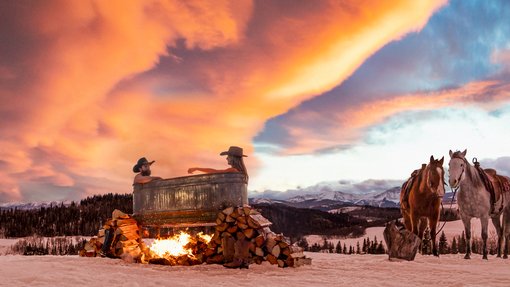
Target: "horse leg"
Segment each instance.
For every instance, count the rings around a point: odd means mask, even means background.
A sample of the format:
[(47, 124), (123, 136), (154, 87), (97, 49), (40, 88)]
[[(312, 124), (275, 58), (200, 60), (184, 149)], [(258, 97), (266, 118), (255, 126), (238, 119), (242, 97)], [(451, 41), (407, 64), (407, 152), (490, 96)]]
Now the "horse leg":
[[(420, 217), (415, 214), (411, 213), (410, 216), (411, 218), (412, 230), (411, 230), (414, 234), (419, 236), (419, 227)], [(421, 240), (421, 237), (420, 238)]]
[(421, 218), (418, 223), (418, 235), (420, 239), (423, 239), (424, 232), (426, 228), (427, 224), (427, 223), (426, 219), (422, 218)]
[(412, 224), (410, 216), (408, 212), (404, 211), (402, 213), (403, 216), (404, 224), (407, 230), (412, 231)]
[(500, 217), (501, 216), (494, 216), (496, 217), (491, 217), (491, 219), (496, 230), (498, 238), (497, 247), (497, 257), (500, 258), (501, 258), (503, 243), (504, 239), (503, 228), (501, 224)]
[(471, 217), (461, 214), (462, 221), (465, 229), (466, 241), (466, 253), (464, 258), (466, 259), (470, 259), (471, 251), (471, 241), (470, 243), (471, 235), (471, 226), (470, 221), (471, 223)]
[(481, 234), (483, 242), (482, 251), (483, 255), (483, 259), (488, 260), (487, 253), (487, 247), (488, 229), (488, 217), (481, 217), (480, 220), (482, 228), (482, 234)]
[(432, 243), (433, 249), (433, 255), (439, 257), (439, 254), (436, 241), (436, 231), (439, 214), (439, 212), (436, 218), (436, 216), (430, 218), (429, 221), (429, 226)]
[(506, 208), (503, 214), (503, 222), (502, 226), (503, 232), (504, 252), (503, 258), (506, 259), (508, 258), (509, 245), (510, 235), (510, 208)]

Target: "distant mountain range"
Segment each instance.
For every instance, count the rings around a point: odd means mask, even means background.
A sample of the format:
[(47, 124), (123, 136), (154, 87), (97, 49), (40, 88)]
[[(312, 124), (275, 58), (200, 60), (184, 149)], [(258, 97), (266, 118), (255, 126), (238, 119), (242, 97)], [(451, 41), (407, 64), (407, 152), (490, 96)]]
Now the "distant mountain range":
[(46, 202), (31, 202), (25, 203), (21, 202), (5, 203), (0, 203), (0, 210), (14, 209), (15, 208), (19, 210), (29, 210), (42, 208), (46, 208), (51, 206), (55, 206), (63, 204), (67, 206), (71, 205), (71, 201), (48, 201)]
[[(249, 204), (282, 204), (293, 207), (300, 208), (309, 208), (329, 211), (348, 206), (368, 206), (386, 208), (399, 208), (400, 189), (401, 181), (389, 180), (367, 180), (360, 182), (342, 181), (324, 182), (308, 187), (282, 191), (267, 190), (263, 192), (249, 192)], [(27, 210), (53, 206), (63, 204), (67, 206), (71, 204), (71, 201), (50, 201), (52, 202), (10, 203), (0, 203), (0, 210), (16, 208), (20, 210)], [(448, 192), (443, 199), (444, 204), (449, 204), (453, 194)]]
[[(250, 204), (265, 204), (278, 203), (300, 208), (309, 208), (318, 209), (326, 211), (334, 210), (342, 207), (355, 205), (360, 206), (369, 206), (385, 208), (398, 208), (400, 199), (401, 182), (397, 181), (370, 180), (358, 183), (352, 183), (344, 181), (327, 183), (327, 182), (322, 183), (302, 189), (289, 190), (284, 192), (268, 191), (261, 193), (250, 193)], [(447, 193), (443, 199), (444, 204), (451, 202), (453, 193)]]

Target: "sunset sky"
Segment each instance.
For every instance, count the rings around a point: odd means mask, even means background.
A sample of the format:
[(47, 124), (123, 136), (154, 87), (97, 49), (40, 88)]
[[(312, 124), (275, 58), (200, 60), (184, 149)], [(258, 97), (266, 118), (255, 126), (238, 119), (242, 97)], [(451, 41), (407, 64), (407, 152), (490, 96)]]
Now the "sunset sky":
[(87, 1), (83, 0), (43, 1), (0, 1), (0, 202), (67, 200), (77, 200), (93, 194), (132, 192), (132, 167), (141, 156), (154, 160), (153, 174), (166, 178), (186, 175), (187, 168), (194, 166), (226, 168), (226, 159), (218, 154), (232, 145), (242, 146), (248, 156), (245, 160), (250, 176), (249, 191), (296, 189), (325, 181), (403, 180), (431, 156), (444, 157), (447, 167), (449, 150), (468, 150), (467, 158), (477, 157), (484, 166), (496, 168), (502, 174), (510, 175), (510, 1), (378, 0), (298, 1), (294, 0), (228, 1)]

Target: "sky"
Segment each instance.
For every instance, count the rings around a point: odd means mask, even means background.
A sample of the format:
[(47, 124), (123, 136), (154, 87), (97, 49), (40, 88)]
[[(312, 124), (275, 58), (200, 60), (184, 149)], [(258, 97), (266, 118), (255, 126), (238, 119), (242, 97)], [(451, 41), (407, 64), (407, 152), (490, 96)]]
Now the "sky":
[(95, 194), (132, 192), (132, 167), (141, 156), (155, 161), (152, 174), (166, 178), (185, 176), (189, 167), (227, 168), (226, 159), (218, 154), (233, 145), (243, 147), (250, 180), (248, 189), (255, 192), (294, 189), (328, 181), (359, 182), (403, 181), (432, 155), (437, 158), (445, 157), (445, 170), (449, 159), (448, 150), (467, 150), (467, 158), (477, 157), (483, 166), (496, 168), (502, 174), (510, 175), (510, 24), (510, 2), (457, 0), (402, 1), (286, 1), (22, 1), (0, 1), (0, 202), (67, 200), (77, 200)]

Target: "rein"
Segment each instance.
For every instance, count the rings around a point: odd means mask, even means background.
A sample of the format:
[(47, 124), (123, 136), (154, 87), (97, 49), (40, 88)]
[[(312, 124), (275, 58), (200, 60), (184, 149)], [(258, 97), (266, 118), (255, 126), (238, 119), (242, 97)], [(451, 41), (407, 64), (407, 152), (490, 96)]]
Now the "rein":
[[(456, 192), (458, 191), (459, 187), (458, 185), (457, 187), (453, 189), (450, 186), (450, 190), (453, 191), (453, 195), (451, 200), (449, 209), (451, 209), (453, 202), (455, 198)], [(436, 233), (435, 235), (437, 236), (442, 230), (444, 227), (446, 223), (446, 221), (444, 221), (442, 226), (441, 227)], [(443, 204), (441, 200), (441, 209), (444, 210)]]

